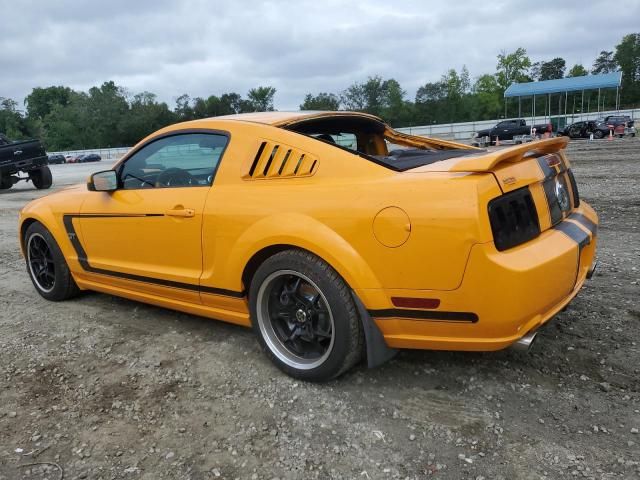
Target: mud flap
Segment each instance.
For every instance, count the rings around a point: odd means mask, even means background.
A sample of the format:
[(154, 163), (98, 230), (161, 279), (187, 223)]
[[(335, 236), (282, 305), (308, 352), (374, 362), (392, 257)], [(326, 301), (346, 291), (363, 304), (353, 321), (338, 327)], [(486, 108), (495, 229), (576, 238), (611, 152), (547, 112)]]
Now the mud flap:
[(352, 296), (356, 305), (362, 325), (365, 336), (367, 359), (367, 364), (368, 368), (374, 368), (385, 363), (391, 359), (398, 353), (397, 349), (388, 347), (381, 332), (356, 294), (352, 290)]

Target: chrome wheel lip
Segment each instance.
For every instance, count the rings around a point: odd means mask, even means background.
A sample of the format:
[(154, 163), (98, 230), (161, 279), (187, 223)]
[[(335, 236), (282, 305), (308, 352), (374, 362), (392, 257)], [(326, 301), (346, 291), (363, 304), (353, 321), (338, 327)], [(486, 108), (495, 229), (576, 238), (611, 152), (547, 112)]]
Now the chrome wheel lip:
[[(331, 308), (322, 290), (307, 276), (299, 272), (292, 270), (279, 270), (270, 274), (261, 284), (257, 294), (256, 304), (257, 322), (264, 340), (271, 352), (281, 361), (290, 367), (300, 370), (310, 370), (318, 367), (324, 363), (330, 355), (333, 350), (335, 339), (335, 324)], [(331, 338), (330, 343), (326, 351), (319, 358), (307, 359), (298, 356), (291, 352), (278, 337), (274, 329), (269, 312), (269, 298), (270, 288), (276, 279), (286, 275), (293, 275), (307, 282), (317, 291), (327, 308), (331, 325)]]
[[(37, 233), (33, 233), (28, 239), (26, 251), (27, 255), (27, 263), (31, 277), (36, 285), (42, 292), (46, 293), (50, 293), (55, 287), (55, 278), (50, 288), (44, 287), (39, 280), (34, 270), (31, 249), (32, 243), (35, 238), (38, 238), (46, 245), (50, 252), (51, 252), (49, 245), (46, 240), (41, 234)], [(55, 269), (54, 274), (55, 276)]]

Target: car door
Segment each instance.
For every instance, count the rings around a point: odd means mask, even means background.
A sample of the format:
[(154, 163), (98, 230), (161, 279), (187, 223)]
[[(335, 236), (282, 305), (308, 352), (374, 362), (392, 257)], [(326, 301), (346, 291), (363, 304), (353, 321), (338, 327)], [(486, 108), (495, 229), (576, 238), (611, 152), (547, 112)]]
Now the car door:
[(87, 274), (98, 280), (126, 288), (200, 304), (199, 281), (202, 270), (202, 220), (204, 204), (218, 165), (228, 141), (228, 135), (222, 131), (213, 133), (198, 131), (188, 133), (180, 132), (154, 139), (135, 151), (118, 168), (118, 189), (112, 192), (95, 192), (89, 193), (74, 224), (78, 225), (83, 252), (86, 259)]
[(573, 124), (568, 128), (569, 137), (572, 138), (579, 138), (583, 136), (585, 129), (585, 123), (583, 122), (577, 122)]
[(504, 140), (511, 139), (513, 134), (513, 130), (515, 126), (514, 122), (507, 121), (501, 122), (498, 126), (498, 135), (500, 140)]

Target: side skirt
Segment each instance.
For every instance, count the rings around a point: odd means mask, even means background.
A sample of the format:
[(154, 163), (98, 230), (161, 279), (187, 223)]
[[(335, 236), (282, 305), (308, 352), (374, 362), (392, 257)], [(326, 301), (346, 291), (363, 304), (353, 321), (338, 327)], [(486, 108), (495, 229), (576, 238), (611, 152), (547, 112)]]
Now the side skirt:
[(248, 327), (252, 326), (248, 314), (199, 304), (191, 303), (173, 299), (169, 299), (154, 295), (94, 281), (75, 275), (74, 278), (81, 289), (91, 290), (126, 298), (132, 300), (195, 315)]

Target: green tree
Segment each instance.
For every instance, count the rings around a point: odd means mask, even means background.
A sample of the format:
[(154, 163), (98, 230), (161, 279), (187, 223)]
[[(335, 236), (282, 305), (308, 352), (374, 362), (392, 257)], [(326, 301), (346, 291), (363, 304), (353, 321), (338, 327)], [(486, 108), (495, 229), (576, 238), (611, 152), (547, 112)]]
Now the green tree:
[(401, 87), (398, 81), (392, 78), (384, 81), (382, 86), (384, 92), (382, 108), (380, 114), (385, 121), (394, 126), (404, 126), (411, 123), (412, 117), (412, 103), (405, 100), (406, 93)]
[(566, 69), (566, 63), (564, 59), (559, 57), (558, 57), (546, 62), (541, 62), (540, 67), (540, 71), (538, 79), (541, 81), (555, 79), (560, 79), (564, 77), (564, 73)]
[(367, 82), (361, 83), (357, 82), (348, 87), (342, 94), (341, 99), (342, 103), (347, 110), (364, 111), (376, 115), (380, 115), (384, 102), (384, 94), (383, 81), (380, 76), (368, 77)]
[(300, 110), (317, 110), (332, 111), (339, 110), (340, 106), (340, 100), (338, 96), (332, 93), (322, 92), (315, 96), (309, 93), (305, 97), (303, 102), (300, 106)]
[(392, 78), (384, 80), (379, 76), (370, 77), (363, 83), (356, 82), (341, 93), (341, 102), (344, 106), (346, 110), (361, 111), (379, 116), (388, 122), (397, 126), (407, 124), (411, 124), (411, 114), (412, 106), (405, 99), (406, 92), (401, 87), (398, 81)]
[(174, 122), (176, 118), (174, 113), (171, 112), (167, 104), (163, 102), (158, 102), (155, 94), (148, 92), (142, 92), (133, 96), (130, 102), (129, 109), (122, 121), (122, 145), (133, 145), (143, 138), (157, 130)]
[(241, 95), (231, 92), (233, 93), (226, 93), (221, 96), (220, 99), (219, 113), (216, 115), (225, 115), (236, 114), (241, 112), (242, 104), (242, 100)]
[(619, 66), (622, 73), (622, 88), (621, 99), (624, 104), (631, 105), (635, 102), (640, 101), (640, 32), (633, 34), (629, 34), (624, 36), (620, 44), (616, 46), (614, 60)]
[(495, 118), (499, 117), (502, 109), (502, 102), (501, 89), (494, 75), (484, 74), (477, 78), (473, 86), (472, 108), (472, 112), (469, 119), (476, 119), (481, 120)]
[(582, 64), (575, 64), (569, 71), (567, 75), (567, 77), (575, 77), (584, 76), (588, 75), (588, 71), (586, 70)]
[(417, 103), (426, 103), (430, 101), (435, 101), (440, 100), (446, 98), (447, 94), (447, 84), (441, 80), (436, 82), (429, 82), (422, 86), (417, 89), (415, 101)]
[(428, 82), (418, 88), (415, 98), (414, 109), (414, 121), (416, 125), (434, 123), (439, 121), (442, 116), (441, 112), (447, 95), (447, 84), (440, 80), (435, 82)]
[(92, 131), (95, 141), (95, 147), (115, 147), (124, 145), (122, 120), (127, 115), (129, 108), (126, 96), (126, 92), (123, 88), (118, 86), (112, 81), (108, 81), (103, 83), (100, 87), (93, 87), (88, 90), (87, 109), (88, 125)]
[(249, 109), (249, 111), (259, 112), (268, 111), (274, 111), (274, 98), (276, 91), (276, 87), (266, 86), (268, 87), (261, 86), (251, 89), (248, 93), (248, 102), (243, 109)]
[(510, 54), (503, 51), (498, 55), (498, 63), (496, 69), (496, 77), (497, 83), (500, 89), (502, 93), (513, 83), (517, 83), (526, 82), (531, 80), (527, 74), (532, 62), (527, 55), (526, 49), (520, 47)]
[(186, 121), (194, 119), (194, 114), (193, 109), (191, 105), (191, 100), (189, 95), (185, 93), (175, 99), (176, 105), (174, 111), (179, 122), (180, 121)]
[(593, 64), (591, 72), (593, 74), (599, 74), (608, 73), (616, 71), (618, 66), (616, 61), (614, 57), (614, 51), (606, 51), (602, 50), (596, 59)]
[(55, 104), (43, 120), (48, 127), (44, 132), (42, 138), (47, 149), (51, 151), (56, 151), (72, 149), (92, 148), (100, 146), (94, 134), (94, 124), (91, 120), (89, 97), (85, 92), (71, 92), (68, 105)]
[(0, 97), (0, 133), (4, 134), (11, 139), (22, 139), (27, 137), (28, 133), (25, 121), (23, 117), (17, 109), (18, 103), (11, 98)]
[(38, 87), (33, 88), (31, 93), (26, 97), (24, 102), (26, 107), (27, 116), (34, 120), (37, 119), (42, 120), (45, 116), (51, 112), (52, 108), (56, 105), (60, 105), (65, 106), (69, 104), (72, 92), (72, 88), (61, 86), (51, 86), (46, 88)]

